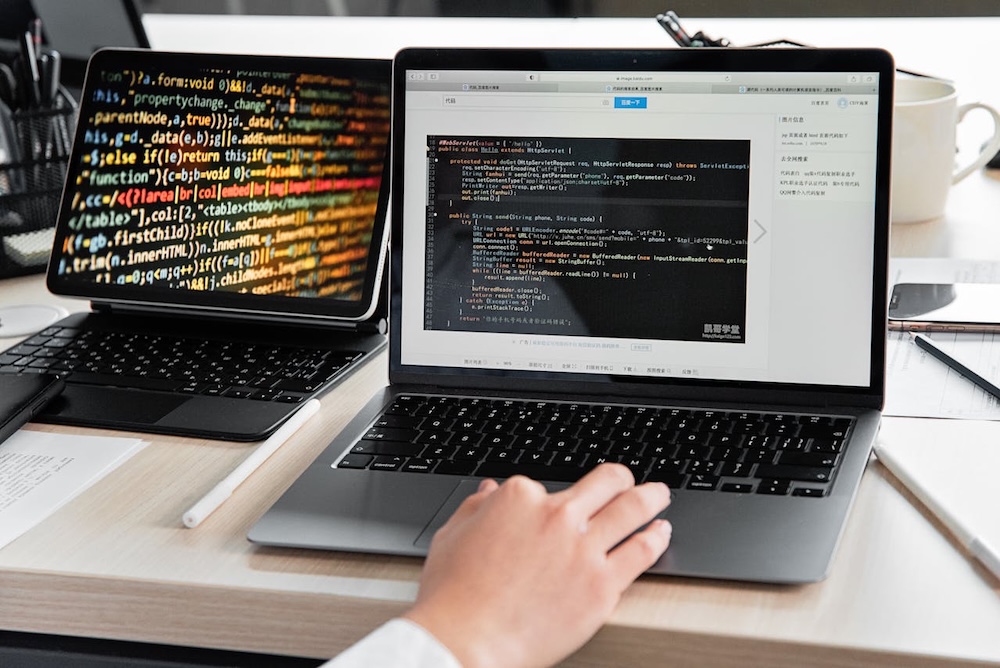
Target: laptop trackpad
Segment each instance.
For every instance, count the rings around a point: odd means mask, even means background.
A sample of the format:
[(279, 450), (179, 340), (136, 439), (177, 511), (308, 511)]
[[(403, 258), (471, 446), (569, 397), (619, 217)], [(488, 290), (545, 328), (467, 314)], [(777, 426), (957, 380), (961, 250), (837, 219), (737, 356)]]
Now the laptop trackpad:
[[(465, 479), (460, 482), (421, 533), (413, 545), (424, 550), (429, 548), (434, 533), (444, 525), (465, 499), (475, 493), (478, 489), (481, 479)], [(570, 486), (566, 483), (543, 483), (549, 492), (555, 492)]]

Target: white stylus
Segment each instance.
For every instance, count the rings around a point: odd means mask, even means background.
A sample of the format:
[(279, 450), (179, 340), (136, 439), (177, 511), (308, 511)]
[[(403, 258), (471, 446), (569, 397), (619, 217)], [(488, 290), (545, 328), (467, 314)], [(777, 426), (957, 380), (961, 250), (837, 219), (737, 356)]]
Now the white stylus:
[(913, 476), (909, 475), (891, 453), (876, 445), (875, 452), (879, 460), (954, 536), (987, 569), (1000, 580), (1000, 553), (991, 545), (985, 542), (962, 524), (956, 517), (939, 503)]
[(320, 410), (320, 401), (313, 399), (304, 404), (276, 431), (269, 437), (235, 469), (189, 509), (182, 517), (184, 525), (189, 528), (195, 528), (230, 497), (237, 487), (255, 471), (295, 432)]

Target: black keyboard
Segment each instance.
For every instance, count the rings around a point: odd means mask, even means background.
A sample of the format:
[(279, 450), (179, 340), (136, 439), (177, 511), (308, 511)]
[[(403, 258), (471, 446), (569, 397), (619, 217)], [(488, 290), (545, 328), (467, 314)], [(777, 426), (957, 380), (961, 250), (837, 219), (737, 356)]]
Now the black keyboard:
[(738, 412), (640, 406), (415, 395), (399, 395), (336, 466), (341, 468), (505, 478), (518, 474), (545, 481), (574, 482), (601, 462), (619, 462), (631, 468), (637, 482), (660, 481), (675, 489), (820, 497), (826, 495), (833, 480), (853, 423), (853, 418), (798, 414)]
[(52, 373), (63, 377), (68, 382), (194, 394), (217, 395), (266, 401), (298, 403), (310, 397), (362, 353), (194, 337), (81, 329), (53, 326), (0, 354), (0, 373)]

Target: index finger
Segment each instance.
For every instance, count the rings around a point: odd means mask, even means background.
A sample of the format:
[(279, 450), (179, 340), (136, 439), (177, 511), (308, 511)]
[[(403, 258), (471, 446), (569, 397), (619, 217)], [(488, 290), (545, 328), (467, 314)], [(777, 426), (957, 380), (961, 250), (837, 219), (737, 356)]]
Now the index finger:
[(635, 485), (634, 477), (629, 469), (622, 464), (610, 463), (604, 463), (595, 468), (570, 487), (553, 495), (565, 503), (573, 504), (580, 515), (580, 520), (588, 520), (612, 500)]

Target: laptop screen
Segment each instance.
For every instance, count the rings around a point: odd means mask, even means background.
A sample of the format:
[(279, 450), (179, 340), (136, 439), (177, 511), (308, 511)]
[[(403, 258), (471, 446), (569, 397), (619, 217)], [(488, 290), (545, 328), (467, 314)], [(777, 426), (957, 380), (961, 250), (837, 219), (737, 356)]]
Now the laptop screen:
[[(397, 62), (397, 141), (403, 141), (394, 173), (403, 183), (394, 205), (401, 214), (401, 301), (396, 303), (399, 365), (429, 372), (498, 373), (527, 377), (609, 377), (640, 380), (752, 382), (865, 389), (880, 382), (884, 308), (886, 201), (877, 184), (886, 178), (887, 114), (891, 73), (878, 59), (866, 69), (804, 69), (802, 51), (756, 55), (729, 52), (723, 56), (640, 54), (638, 59), (580, 53), (533, 60), (526, 66), (468, 67), (469, 59), (404, 54)], [(754, 68), (764, 57), (779, 67)]]
[(387, 191), (382, 185), (389, 135), (390, 61), (191, 54), (112, 49), (98, 52), (90, 62), (48, 276), (52, 291), (101, 301), (359, 320), (370, 316), (377, 300), (386, 231), (384, 221)]

